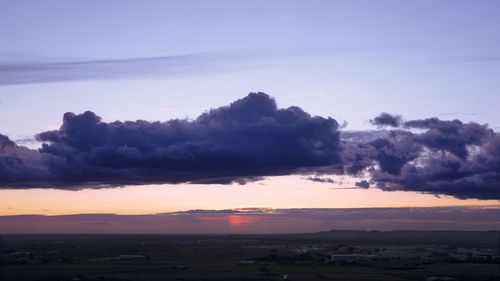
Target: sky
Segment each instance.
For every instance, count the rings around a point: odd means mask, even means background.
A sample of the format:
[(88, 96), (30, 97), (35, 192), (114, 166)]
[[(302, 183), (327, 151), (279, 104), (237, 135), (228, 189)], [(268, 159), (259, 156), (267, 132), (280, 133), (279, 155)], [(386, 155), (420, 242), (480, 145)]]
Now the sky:
[(0, 142), (0, 216), (95, 214), (139, 215), (205, 209), (265, 208), (278, 209), (309, 208), (367, 208), (471, 206), (499, 207), (500, 192), (500, 137), (496, 132), (500, 130), (500, 64), (499, 1), (113, 1), (20, 1), (0, 1)]

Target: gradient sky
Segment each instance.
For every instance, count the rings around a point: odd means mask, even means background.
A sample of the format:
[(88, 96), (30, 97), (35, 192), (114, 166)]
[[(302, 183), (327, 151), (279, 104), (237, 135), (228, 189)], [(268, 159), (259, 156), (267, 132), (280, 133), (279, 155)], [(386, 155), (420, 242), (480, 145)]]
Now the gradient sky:
[[(381, 112), (398, 113), (409, 119), (432, 117), (487, 123), (497, 131), (500, 126), (500, 32), (500, 1), (179, 1), (20, 1), (0, 1), (0, 132), (25, 145), (36, 147), (40, 145), (29, 141), (37, 133), (58, 128), (65, 112), (83, 113), (86, 109), (96, 112), (107, 122), (117, 120), (167, 120), (173, 118), (194, 118), (208, 109), (228, 104), (252, 92), (261, 91), (273, 96), (280, 107), (299, 106), (309, 113), (348, 122), (347, 131), (372, 128), (368, 121)], [(252, 207), (288, 208), (417, 207), (498, 204), (495, 200), (460, 200), (452, 197), (406, 192), (386, 192), (376, 189), (337, 189), (339, 185), (310, 182), (299, 176), (285, 176), (241, 186), (168, 185), (75, 191), (38, 189), (20, 190), (0, 190), (0, 215), (33, 214), (51, 215), (93, 213), (143, 214), (194, 209), (218, 209)], [(68, 70), (65, 78), (43, 78), (54, 71), (49, 67), (32, 73), (40, 83), (34, 83), (14, 69), (18, 65), (75, 63), (84, 61), (99, 62), (84, 65), (85, 79)], [(14, 76), (17, 83), (7, 83)]]
[[(500, 126), (500, 118), (496, 105), (500, 103), (499, 82), (500, 34), (498, 12), (500, 8), (498, 1), (253, 1), (140, 1), (21, 1), (0, 2), (0, 62), (88, 60), (172, 56), (211, 52), (219, 54), (208, 62), (195, 56), (188, 63), (198, 65), (197, 71), (160, 75), (113, 80), (1, 86), (0, 90), (2, 131), (15, 139), (25, 137), (60, 124), (63, 112), (92, 110), (107, 120), (164, 120), (174, 117), (195, 117), (208, 108), (226, 104), (253, 91), (263, 91), (275, 97), (280, 106), (298, 105), (308, 112), (350, 122), (348, 129), (366, 128), (368, 120), (382, 111), (402, 114), (408, 118), (436, 116), (446, 119), (457, 118)], [(230, 58), (216, 60), (226, 54)]]

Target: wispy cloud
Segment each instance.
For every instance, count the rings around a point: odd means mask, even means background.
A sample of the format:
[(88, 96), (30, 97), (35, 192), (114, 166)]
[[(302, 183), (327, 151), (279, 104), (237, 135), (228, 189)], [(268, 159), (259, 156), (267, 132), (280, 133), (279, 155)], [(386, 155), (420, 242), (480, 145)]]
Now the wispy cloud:
[(40, 83), (119, 79), (132, 79), (179, 76), (185, 75), (210, 74), (222, 72), (246, 70), (269, 65), (272, 59), (304, 57), (305, 56), (320, 56), (338, 54), (336, 50), (330, 49), (288, 48), (286, 49), (268, 49), (264, 50), (250, 49), (225, 50), (193, 53), (178, 55), (124, 58), (118, 59), (80, 59), (32, 57), (0, 58), (0, 86)]
[(498, 55), (483, 56), (485, 55), (481, 56), (466, 56), (459, 58), (455, 59), (456, 62), (500, 62), (500, 56)]
[(447, 112), (445, 113), (441, 113), (441, 116), (453, 116), (457, 115), (474, 116), (478, 114), (474, 112)]
[(224, 52), (215, 52), (197, 53), (173, 56), (164, 56), (116, 59), (86, 60), (63, 60), (37, 61), (33, 60), (29, 61), (24, 60), (19, 62), (11, 61), (0, 61), (0, 86), (22, 84), (57, 82), (93, 80), (120, 79), (181, 75), (232, 70), (236, 70), (239, 66), (230, 63), (243, 58), (251, 54), (244, 52)]

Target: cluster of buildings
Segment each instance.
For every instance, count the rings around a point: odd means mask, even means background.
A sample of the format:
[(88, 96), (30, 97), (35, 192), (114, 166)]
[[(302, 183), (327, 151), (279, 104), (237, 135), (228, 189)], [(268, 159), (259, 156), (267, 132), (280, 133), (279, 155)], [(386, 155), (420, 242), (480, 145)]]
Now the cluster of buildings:
[(325, 262), (336, 264), (345, 264), (354, 263), (379, 266), (387, 268), (418, 268), (425, 264), (445, 262), (494, 263), (500, 263), (500, 249), (483, 248), (485, 249), (459, 247), (455, 248), (429, 247), (398, 247), (380, 246), (376, 247), (372, 246), (358, 246), (356, 247), (342, 247), (330, 253)]

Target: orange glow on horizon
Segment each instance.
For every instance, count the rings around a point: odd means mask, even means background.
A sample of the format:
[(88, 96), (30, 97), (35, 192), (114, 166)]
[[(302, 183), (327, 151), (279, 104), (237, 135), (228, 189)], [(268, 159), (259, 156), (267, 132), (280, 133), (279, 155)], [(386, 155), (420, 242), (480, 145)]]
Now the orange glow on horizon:
[[(72, 191), (49, 189), (0, 190), (0, 215), (40, 214), (47, 215), (54, 215), (100, 213), (131, 214), (150, 214), (191, 210), (198, 209), (210, 210), (233, 209), (247, 212), (243, 215), (250, 215), (253, 208), (285, 209), (290, 208), (366, 208), (389, 207), (425, 207), (448, 206), (500, 206), (500, 201), (496, 200), (459, 199), (448, 196), (438, 196), (405, 191), (395, 191), (387, 192), (376, 188), (364, 189), (345, 189), (335, 184), (325, 184), (305, 180), (298, 176), (271, 177), (263, 181), (251, 183), (244, 185), (199, 185), (193, 184), (134, 186), (119, 188), (97, 189), (86, 189), (78, 191)], [(238, 218), (232, 219), (237, 225)]]
[(251, 224), (257, 222), (262, 219), (258, 216), (246, 215), (228, 215), (227, 218), (228, 221), (231, 226), (237, 227), (242, 225)]
[(241, 226), (246, 225), (252, 224), (260, 221), (263, 219), (262, 216), (252, 215), (246, 215), (222, 214), (219, 214), (215, 215), (207, 215), (199, 216), (198, 219), (204, 222), (215, 222), (213, 223), (220, 222), (225, 222), (231, 227), (237, 228)]

